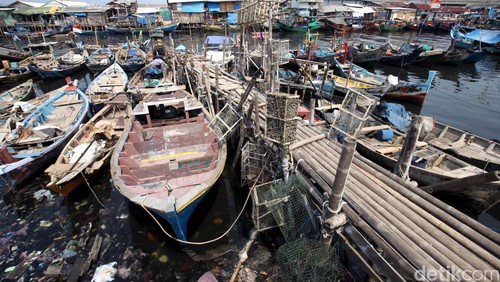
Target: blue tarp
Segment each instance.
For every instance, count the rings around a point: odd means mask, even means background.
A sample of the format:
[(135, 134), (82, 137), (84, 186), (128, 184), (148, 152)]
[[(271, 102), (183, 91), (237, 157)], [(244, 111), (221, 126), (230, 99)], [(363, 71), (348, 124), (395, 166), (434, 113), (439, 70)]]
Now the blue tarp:
[(81, 12), (63, 12), (68, 15), (72, 15), (78, 17), (86, 17), (87, 15), (87, 13)]
[(222, 11), (220, 9), (220, 3), (216, 2), (209, 2), (208, 5), (208, 11), (211, 12), (218, 12)]
[(499, 43), (500, 41), (500, 30), (485, 30), (478, 29), (466, 34), (462, 34), (462, 37), (474, 40), (493, 45)]
[(236, 10), (240, 9), (240, 3), (234, 3), (234, 10)]
[(182, 12), (187, 13), (200, 13), (204, 12), (204, 3), (202, 2), (195, 2), (191, 3), (182, 3)]
[(374, 111), (374, 114), (388, 121), (399, 130), (403, 132), (407, 132), (407, 128), (410, 124), (410, 116), (403, 106), (399, 104), (392, 103), (388, 103), (382, 100), (379, 105)]
[(146, 25), (150, 24), (155, 23), (155, 16), (153, 15), (146, 15), (142, 16), (136, 15), (137, 19), (136, 18), (137, 23), (142, 25)]
[(231, 40), (229, 37), (223, 36), (207, 36), (207, 37), (204, 44), (207, 45), (223, 45), (225, 41), (226, 45), (231, 45)]
[(237, 13), (228, 13), (227, 16), (227, 23), (230, 24), (237, 24), (237, 22), (238, 18)]

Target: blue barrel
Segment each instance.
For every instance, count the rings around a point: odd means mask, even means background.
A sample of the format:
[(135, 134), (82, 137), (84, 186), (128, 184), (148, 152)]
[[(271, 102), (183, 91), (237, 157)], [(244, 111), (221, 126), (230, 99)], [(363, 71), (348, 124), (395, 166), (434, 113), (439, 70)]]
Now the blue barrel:
[(392, 139), (393, 135), (393, 131), (389, 129), (383, 129), (385, 130), (381, 130), (377, 131), (376, 136), (377, 140), (382, 141), (387, 141)]

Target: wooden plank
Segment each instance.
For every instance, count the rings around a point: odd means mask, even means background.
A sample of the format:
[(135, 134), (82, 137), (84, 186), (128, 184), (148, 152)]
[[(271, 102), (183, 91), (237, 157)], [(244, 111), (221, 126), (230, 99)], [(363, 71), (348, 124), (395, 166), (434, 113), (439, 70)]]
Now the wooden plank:
[(374, 131), (389, 129), (390, 129), (390, 126), (386, 125), (379, 125), (375, 126), (371, 126), (362, 128), (359, 132), (359, 133), (363, 133), (362, 134)]

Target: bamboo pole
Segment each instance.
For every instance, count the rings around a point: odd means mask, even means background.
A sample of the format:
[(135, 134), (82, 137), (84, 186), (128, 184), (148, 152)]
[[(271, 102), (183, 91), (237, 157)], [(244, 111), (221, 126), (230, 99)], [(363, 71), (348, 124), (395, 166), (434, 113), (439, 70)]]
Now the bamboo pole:
[(423, 123), (422, 117), (416, 116), (413, 120), (411, 128), (406, 135), (405, 141), (401, 150), (401, 152), (395, 167), (394, 168), (393, 172), (399, 176), (404, 179), (408, 179), (409, 170), (411, 165), (413, 155)]

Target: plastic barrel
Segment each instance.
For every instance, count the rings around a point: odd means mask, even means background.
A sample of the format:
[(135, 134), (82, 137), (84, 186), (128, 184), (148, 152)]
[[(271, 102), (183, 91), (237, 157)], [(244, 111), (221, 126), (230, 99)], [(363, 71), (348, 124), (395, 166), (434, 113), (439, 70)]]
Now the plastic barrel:
[(393, 131), (389, 129), (383, 129), (385, 130), (381, 130), (377, 131), (376, 136), (377, 140), (382, 141), (387, 141), (392, 139), (393, 135)]

